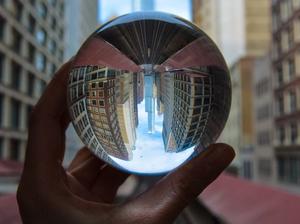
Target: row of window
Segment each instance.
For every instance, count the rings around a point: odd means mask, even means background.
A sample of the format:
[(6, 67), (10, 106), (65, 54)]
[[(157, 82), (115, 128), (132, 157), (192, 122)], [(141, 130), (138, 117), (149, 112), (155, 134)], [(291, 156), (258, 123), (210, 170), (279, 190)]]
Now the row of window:
[[(63, 55), (62, 50), (58, 50), (57, 43), (54, 39), (48, 37), (47, 33), (45, 29), (41, 27), (37, 27), (36, 22), (32, 15), (28, 14), (28, 24), (27, 28), (30, 33), (34, 36), (39, 44), (43, 46), (47, 47), (48, 51), (54, 55), (54, 56), (57, 55), (59, 57), (63, 57)], [(11, 43), (12, 49), (18, 53), (20, 52), (22, 44), (22, 39), (23, 35), (18, 31), (15, 28), (11, 28), (12, 36)], [(2, 17), (0, 15), (0, 36), (1, 40), (3, 40), (5, 31), (7, 30), (7, 24), (6, 20)], [(59, 39), (62, 40), (63, 38), (63, 31), (62, 29), (58, 32), (59, 34)], [(52, 21), (56, 21), (54, 17)], [(52, 22), (55, 23), (56, 25), (56, 22)]]
[[(293, 58), (291, 58), (283, 62), (283, 65), (278, 65), (276, 68), (276, 86), (280, 87), (281, 86), (285, 83), (291, 81), (295, 78), (296, 74), (295, 65), (295, 59)], [(287, 69), (287, 73), (284, 73), (283, 70), (283, 66), (286, 65)]]
[(278, 4), (274, 6), (273, 5), (272, 16), (272, 21), (273, 29), (276, 30), (279, 28), (282, 23), (286, 22), (289, 17), (291, 17), (294, 12), (300, 5), (300, 1), (298, 0), (286, 0), (282, 1), (278, 1)]
[[(8, 140), (8, 154), (6, 158), (6, 159), (10, 160), (14, 160), (16, 161), (21, 159), (20, 156), (21, 158), (20, 152), (21, 154), (21, 140), (13, 138), (12, 138)], [(0, 136), (0, 159), (3, 159), (4, 157), (4, 138)]]
[[(47, 60), (45, 55), (41, 52), (37, 50), (36, 49), (30, 42), (27, 42), (27, 55), (25, 56), (28, 61), (29, 62), (35, 66), (39, 71), (44, 72), (47, 70)], [(23, 41), (24, 41), (23, 37), (16, 29), (12, 29), (12, 35), (11, 42), (10, 46), (13, 51), (19, 54), (21, 53), (22, 45)], [(56, 53), (57, 48), (56, 43), (55, 41), (51, 40), (48, 45), (48, 50), (54, 54)], [(55, 64), (49, 62), (48, 65), (48, 70), (49, 74), (53, 74), (55, 72), (56, 68)], [(43, 40), (43, 36), (46, 34), (41, 31), (42, 32), (37, 32), (37, 38), (38, 42), (44, 41)], [(0, 39), (3, 32), (4, 34), (3, 18), (0, 17)], [(63, 50), (59, 50), (58, 53), (58, 57), (61, 62), (63, 59)]]
[[(7, 110), (8, 109), (10, 117), (9, 125), (9, 129), (10, 128), (14, 130), (19, 130), (21, 126), (21, 120), (23, 116), (22, 112), (22, 102), (16, 99), (12, 98), (11, 98), (9, 106), (9, 108), (4, 107), (4, 95), (0, 93), (0, 127), (3, 127), (4, 123), (5, 110)], [(26, 119), (25, 122), (26, 127), (28, 126), (29, 118), (31, 112), (33, 107), (32, 105), (25, 105), (25, 114), (24, 118)]]
[(279, 156), (277, 157), (278, 169), (278, 177), (280, 181), (295, 184), (300, 184), (300, 157), (291, 155), (292, 156)]
[[(297, 99), (297, 94), (295, 90), (294, 91), (290, 91), (287, 96), (281, 94), (276, 97), (276, 112), (278, 116), (282, 115), (286, 113), (292, 113), (298, 110)], [(286, 101), (287, 99), (289, 103), (288, 108), (286, 106), (285, 100)]]
[[(284, 145), (288, 142), (291, 144), (297, 144), (297, 140), (299, 132), (297, 123), (296, 121), (286, 126), (279, 126), (277, 130), (277, 139), (278, 139), (280, 144), (283, 145)], [(286, 138), (289, 136), (289, 139)], [(286, 134), (290, 133), (289, 134), (289, 135)]]

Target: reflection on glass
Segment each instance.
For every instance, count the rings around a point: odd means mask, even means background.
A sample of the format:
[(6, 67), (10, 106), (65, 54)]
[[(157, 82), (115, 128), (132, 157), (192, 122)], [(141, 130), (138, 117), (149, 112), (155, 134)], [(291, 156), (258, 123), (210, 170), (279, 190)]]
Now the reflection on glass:
[(217, 139), (225, 124), (229, 112), (231, 97), (231, 91), (230, 80), (227, 67), (221, 54), (212, 41), (200, 30), (190, 23), (180, 18), (168, 14), (153, 12), (144, 12), (126, 15), (118, 18), (99, 28), (82, 46), (74, 60), (73, 68), (70, 72), (68, 94), (70, 111), (74, 127), (82, 140), (97, 156), (114, 166), (134, 173), (160, 173), (172, 170), (202, 150)]

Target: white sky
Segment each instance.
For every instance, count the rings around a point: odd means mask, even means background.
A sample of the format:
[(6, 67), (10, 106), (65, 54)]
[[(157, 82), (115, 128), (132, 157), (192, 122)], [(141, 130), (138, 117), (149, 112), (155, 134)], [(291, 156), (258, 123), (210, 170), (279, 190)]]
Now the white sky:
[[(102, 24), (112, 17), (115, 16), (124, 15), (122, 14), (130, 13), (132, 9), (132, 0), (99, 0), (99, 19)], [(186, 19), (191, 20), (191, 9), (190, 0), (155, 0), (155, 11), (159, 11), (168, 12), (182, 17)]]

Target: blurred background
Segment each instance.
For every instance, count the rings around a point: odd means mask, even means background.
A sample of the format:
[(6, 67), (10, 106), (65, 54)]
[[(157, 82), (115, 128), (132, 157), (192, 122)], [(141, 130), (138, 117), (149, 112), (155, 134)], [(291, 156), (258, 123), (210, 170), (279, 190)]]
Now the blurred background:
[[(173, 13), (193, 22), (207, 33), (219, 47), (227, 62), (230, 70), (233, 90), (231, 112), (226, 127), (219, 140), (233, 146), (237, 155), (227, 172), (223, 174), (178, 217), (177, 223), (298, 223), (300, 204), (300, 49), (300, 0), (78, 0), (0, 0), (0, 223), (21, 223), (15, 198), (15, 194), (22, 169), (26, 147), (28, 117), (32, 109), (56, 70), (66, 61), (75, 54), (85, 39), (100, 25), (120, 15), (135, 11), (152, 10)], [(130, 177), (120, 190), (118, 200), (123, 200), (129, 195), (136, 194), (143, 191), (158, 178), (152, 177)], [(67, 132), (67, 149), (64, 164), (68, 164), (82, 144), (71, 126)]]

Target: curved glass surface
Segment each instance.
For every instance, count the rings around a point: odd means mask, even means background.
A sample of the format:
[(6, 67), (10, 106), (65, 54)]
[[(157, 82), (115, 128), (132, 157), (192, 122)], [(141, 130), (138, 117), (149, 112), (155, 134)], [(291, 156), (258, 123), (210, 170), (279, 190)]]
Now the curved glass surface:
[(188, 21), (173, 15), (157, 12), (138, 12), (119, 17), (105, 24), (93, 33), (85, 42), (75, 57), (69, 76), (68, 99), (70, 112), (75, 129), (82, 140), (97, 156), (112, 165), (127, 172), (147, 174), (163, 173), (172, 170), (204, 149), (218, 138), (226, 122), (229, 112), (231, 100), (231, 87), (230, 78), (226, 64), (220, 52), (216, 46), (206, 34)]

